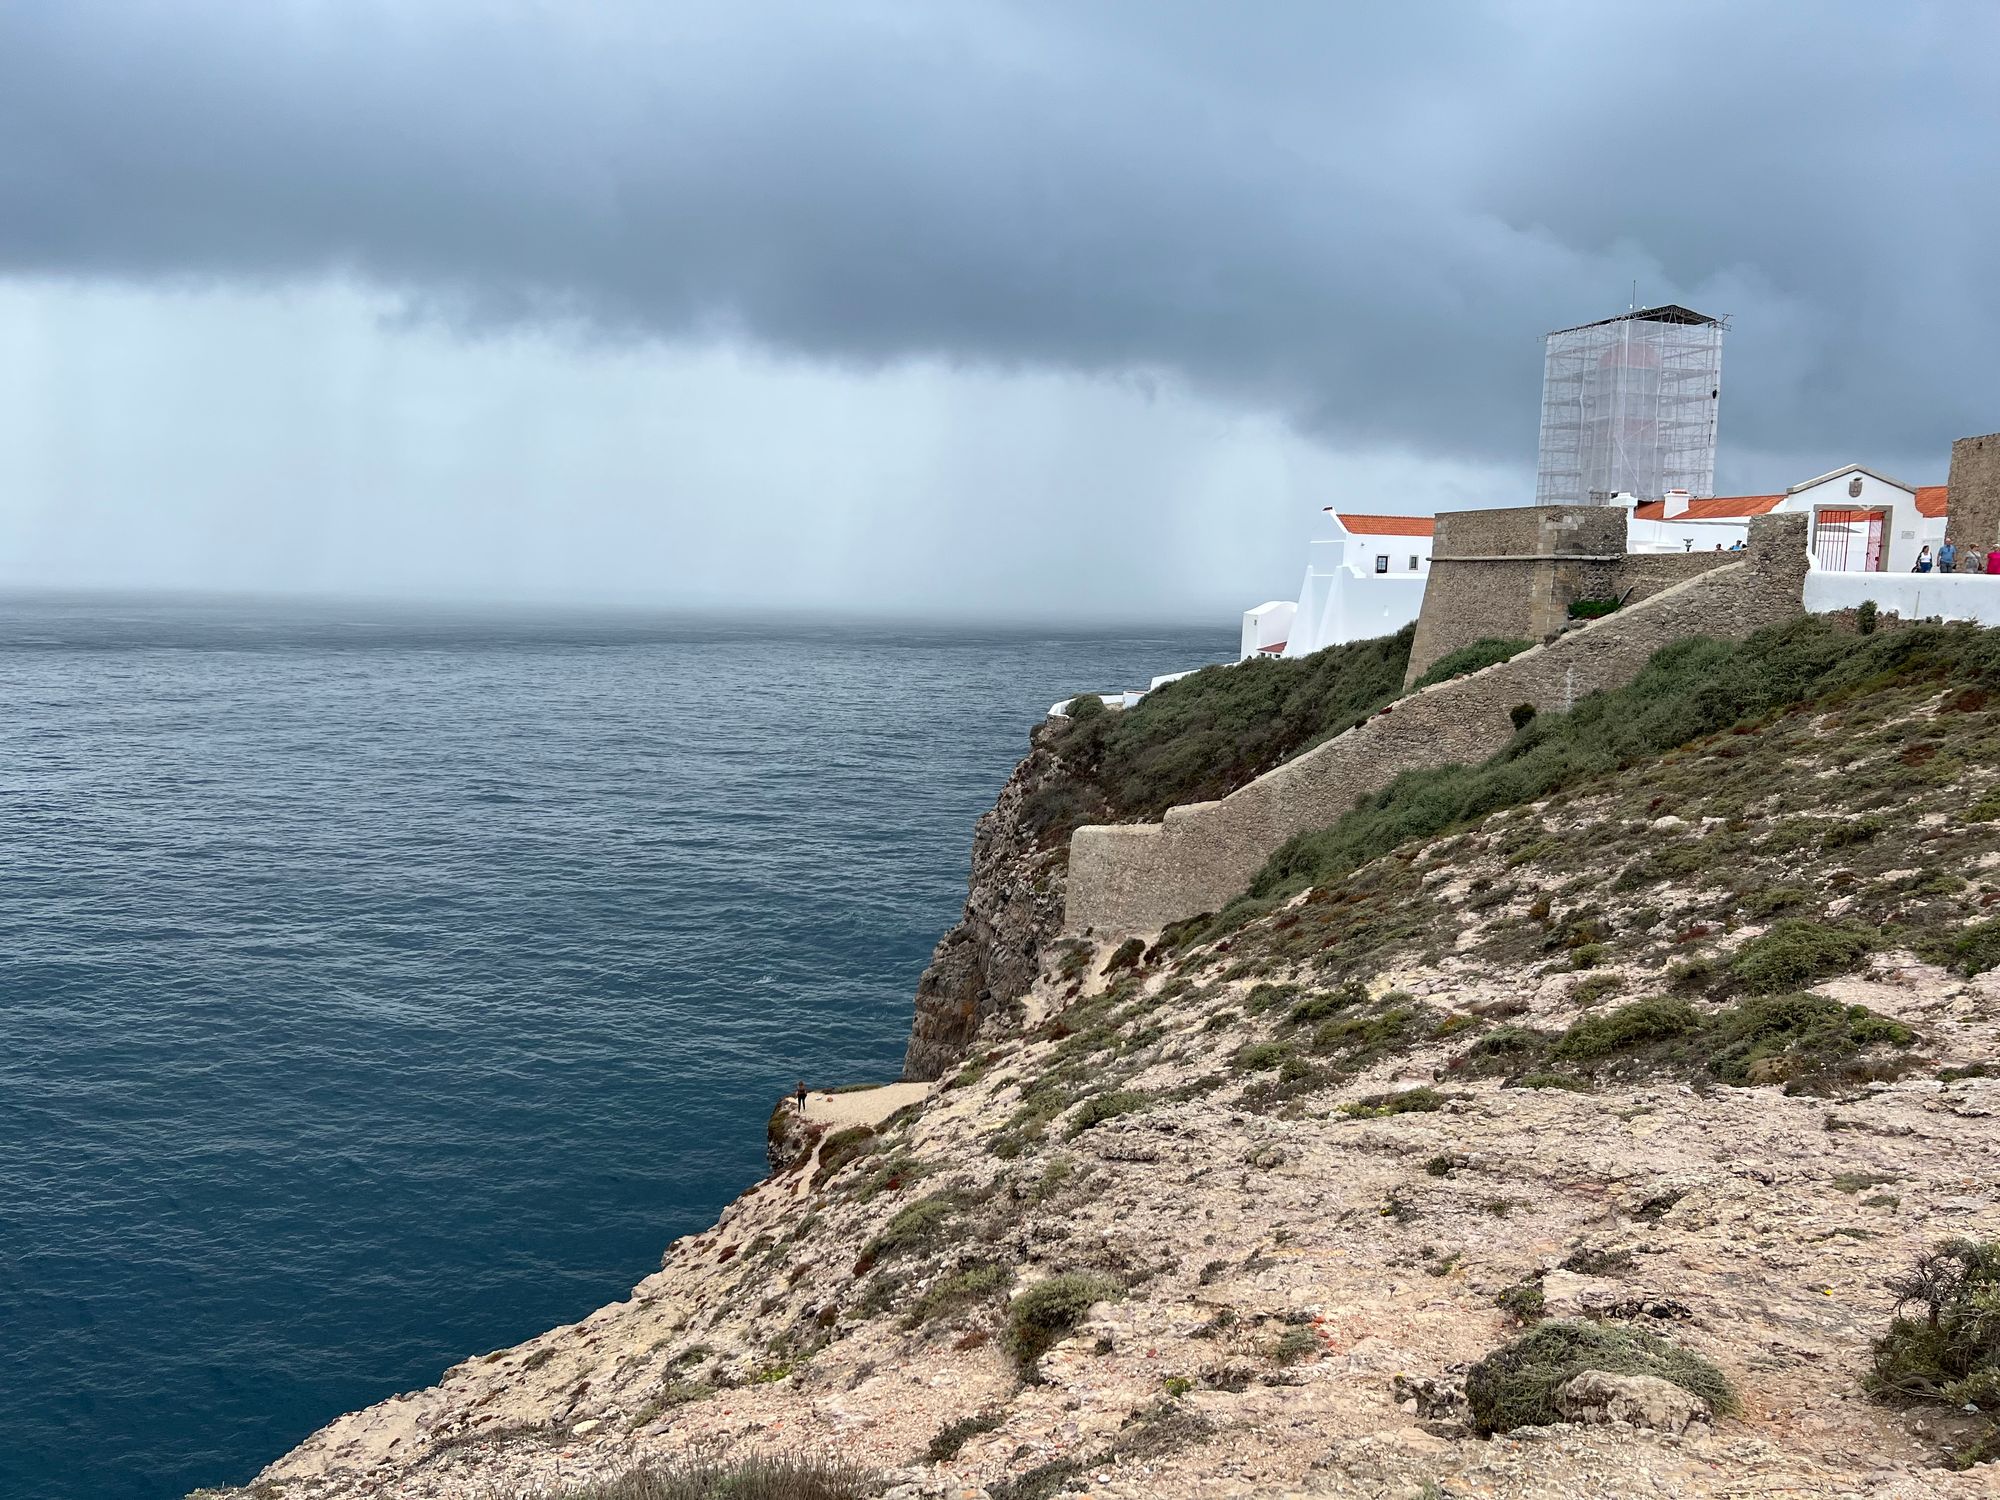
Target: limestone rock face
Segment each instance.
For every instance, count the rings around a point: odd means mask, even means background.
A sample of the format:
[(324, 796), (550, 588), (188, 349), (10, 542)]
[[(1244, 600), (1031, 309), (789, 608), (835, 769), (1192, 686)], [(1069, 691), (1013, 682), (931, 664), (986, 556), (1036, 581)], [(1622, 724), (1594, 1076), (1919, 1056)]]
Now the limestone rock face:
[(1612, 1374), (1600, 1371), (1585, 1371), (1565, 1383), (1554, 1396), (1557, 1409), (1570, 1421), (1586, 1424), (1624, 1422), (1636, 1427), (1677, 1434), (1684, 1433), (1694, 1422), (1707, 1422), (1712, 1416), (1710, 1404), (1704, 1399), (1656, 1376)]
[(918, 983), (912, 1028), (902, 1076), (910, 1081), (936, 1079), (959, 1062), (983, 1024), (1020, 1001), (1035, 983), (1044, 946), (1061, 933), (1067, 857), (1066, 840), (1042, 849), (1022, 820), (1023, 803), (1034, 792), (1064, 777), (1062, 762), (1046, 747), (1044, 729), (1036, 728), (1029, 756), (1016, 767), (994, 805), (976, 823), (967, 903), (959, 921), (940, 941)]

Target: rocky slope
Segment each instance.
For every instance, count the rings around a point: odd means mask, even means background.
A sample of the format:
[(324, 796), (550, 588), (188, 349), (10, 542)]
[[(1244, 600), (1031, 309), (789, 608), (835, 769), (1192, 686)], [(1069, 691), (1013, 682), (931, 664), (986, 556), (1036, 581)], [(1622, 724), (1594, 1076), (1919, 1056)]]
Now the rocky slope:
[(933, 1080), (958, 1063), (982, 1025), (1013, 1013), (1033, 984), (1045, 946), (1059, 933), (1062, 921), (1066, 842), (1046, 836), (1024, 812), (1036, 794), (1063, 783), (1065, 771), (1046, 724), (1035, 727), (1029, 755), (1015, 768), (992, 807), (976, 821), (967, 904), (959, 921), (940, 941), (918, 982), (912, 1028), (902, 1075), (907, 1080)]
[[(919, 1101), (811, 1129), (794, 1164), (741, 1196), (710, 1231), (679, 1241), (629, 1299), (523, 1345), (465, 1361), (433, 1386), (340, 1420), (265, 1471), (256, 1493), (272, 1497), (549, 1495), (683, 1451), (815, 1450), (865, 1464), (902, 1496), (1971, 1495), (1995, 1492), (1993, 1466), (1953, 1473), (1942, 1461), (1977, 1433), (1977, 1415), (1885, 1406), (1863, 1393), (1870, 1344), (1892, 1313), (1891, 1278), (1945, 1237), (2000, 1239), (2000, 713), (1981, 692), (1900, 679), (1486, 817), (1472, 828), (1404, 845), (1279, 904), (1136, 953), (1048, 941), (1048, 925), (1004, 927), (1033, 878), (981, 918), (987, 933), (1040, 936), (1018, 1007), (980, 1001), (938, 1037), (978, 1030), (971, 1061)], [(1569, 1420), (1484, 1438), (1466, 1401), (1467, 1369), (1542, 1319), (1653, 1333), (1715, 1367), (1736, 1393), (1735, 1414), (1570, 1390)]]

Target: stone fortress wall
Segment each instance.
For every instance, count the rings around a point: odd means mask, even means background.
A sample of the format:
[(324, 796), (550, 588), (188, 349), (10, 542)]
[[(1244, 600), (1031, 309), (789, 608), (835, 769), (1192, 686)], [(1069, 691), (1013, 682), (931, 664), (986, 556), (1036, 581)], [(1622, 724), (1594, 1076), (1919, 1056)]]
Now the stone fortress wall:
[[(1515, 734), (1509, 711), (1524, 702), (1546, 711), (1567, 710), (1584, 695), (1631, 682), (1655, 651), (1687, 636), (1739, 637), (1801, 613), (1807, 561), (1804, 516), (1772, 515), (1752, 519), (1746, 553), (1638, 557), (1634, 582), (1658, 585), (1648, 598), (1470, 676), (1430, 686), (1217, 801), (1173, 807), (1161, 823), (1085, 826), (1072, 835), (1064, 930), (1102, 934), (1150, 933), (1178, 920), (1217, 909), (1242, 892), (1271, 855), (1295, 834), (1325, 826), (1408, 770), (1484, 760)], [(1605, 507), (1533, 507), (1440, 516), (1438, 541), (1483, 549), (1459, 560), (1504, 569), (1514, 588), (1546, 582), (1554, 599), (1573, 577), (1579, 587), (1597, 587), (1582, 565), (1608, 567), (1623, 550), (1623, 511)], [(1485, 621), (1460, 595), (1461, 585), (1435, 561), (1416, 640), (1421, 643), (1436, 599), (1453, 635), (1522, 636), (1539, 617), (1514, 596), (1487, 589), (1495, 617)], [(1675, 578), (1667, 563), (1692, 568), (1697, 555), (1703, 562), (1695, 576)], [(1580, 524), (1568, 517), (1583, 509), (1593, 513)], [(1434, 623), (1433, 643), (1446, 632)]]
[(1948, 481), (1949, 507), (1946, 536), (1962, 551), (1986, 551), (2000, 545), (2000, 433), (1958, 439), (1953, 443)]
[(1626, 510), (1609, 506), (1547, 506), (1455, 512), (1438, 515), (1431, 569), (1404, 685), (1412, 684), (1442, 656), (1485, 638), (1541, 640), (1567, 625), (1569, 604), (1581, 599), (1625, 598), (1629, 605), (1706, 571), (1738, 561), (1741, 554), (1710, 552), (1682, 554), (1628, 554)]

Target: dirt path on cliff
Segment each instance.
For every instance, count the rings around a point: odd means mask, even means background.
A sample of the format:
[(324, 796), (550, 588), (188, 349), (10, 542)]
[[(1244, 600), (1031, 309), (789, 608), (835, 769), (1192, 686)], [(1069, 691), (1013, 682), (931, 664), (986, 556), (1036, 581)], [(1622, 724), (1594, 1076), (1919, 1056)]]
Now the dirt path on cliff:
[(836, 1129), (857, 1125), (877, 1125), (901, 1108), (926, 1098), (934, 1085), (924, 1082), (898, 1082), (871, 1088), (831, 1093), (808, 1092), (804, 1117), (808, 1123)]

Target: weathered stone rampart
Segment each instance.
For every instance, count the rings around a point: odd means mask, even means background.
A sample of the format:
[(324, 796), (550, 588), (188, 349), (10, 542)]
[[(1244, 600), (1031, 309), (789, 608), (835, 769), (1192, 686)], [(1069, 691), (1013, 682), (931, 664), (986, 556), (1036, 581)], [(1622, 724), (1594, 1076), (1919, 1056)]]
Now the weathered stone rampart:
[(1567, 625), (1569, 605), (1580, 599), (1621, 598), (1630, 604), (1738, 558), (1730, 553), (1628, 554), (1626, 510), (1609, 506), (1542, 506), (1456, 512), (1439, 515), (1430, 574), (1405, 681), (1412, 684), (1442, 656), (1487, 638), (1540, 640)]
[(1523, 702), (1551, 711), (1567, 709), (1585, 695), (1630, 682), (1657, 649), (1690, 636), (1739, 637), (1800, 613), (1807, 562), (1803, 516), (1773, 515), (1751, 521), (1748, 549), (1694, 577), (1668, 584), (1666, 568), (1648, 570), (1664, 586), (1650, 597), (1483, 671), (1428, 688), (1404, 699), (1352, 730), (1267, 773), (1222, 800), (1173, 808), (1160, 824), (1084, 826), (1072, 838), (1064, 925), (1071, 932), (1143, 933), (1220, 906), (1242, 892), (1273, 853), (1293, 835), (1327, 825), (1408, 770), (1481, 760), (1503, 747), (1515, 732), (1509, 711)]
[(1948, 481), (1948, 537), (1962, 551), (1984, 552), (2000, 545), (2000, 433), (1958, 439), (1953, 443)]

